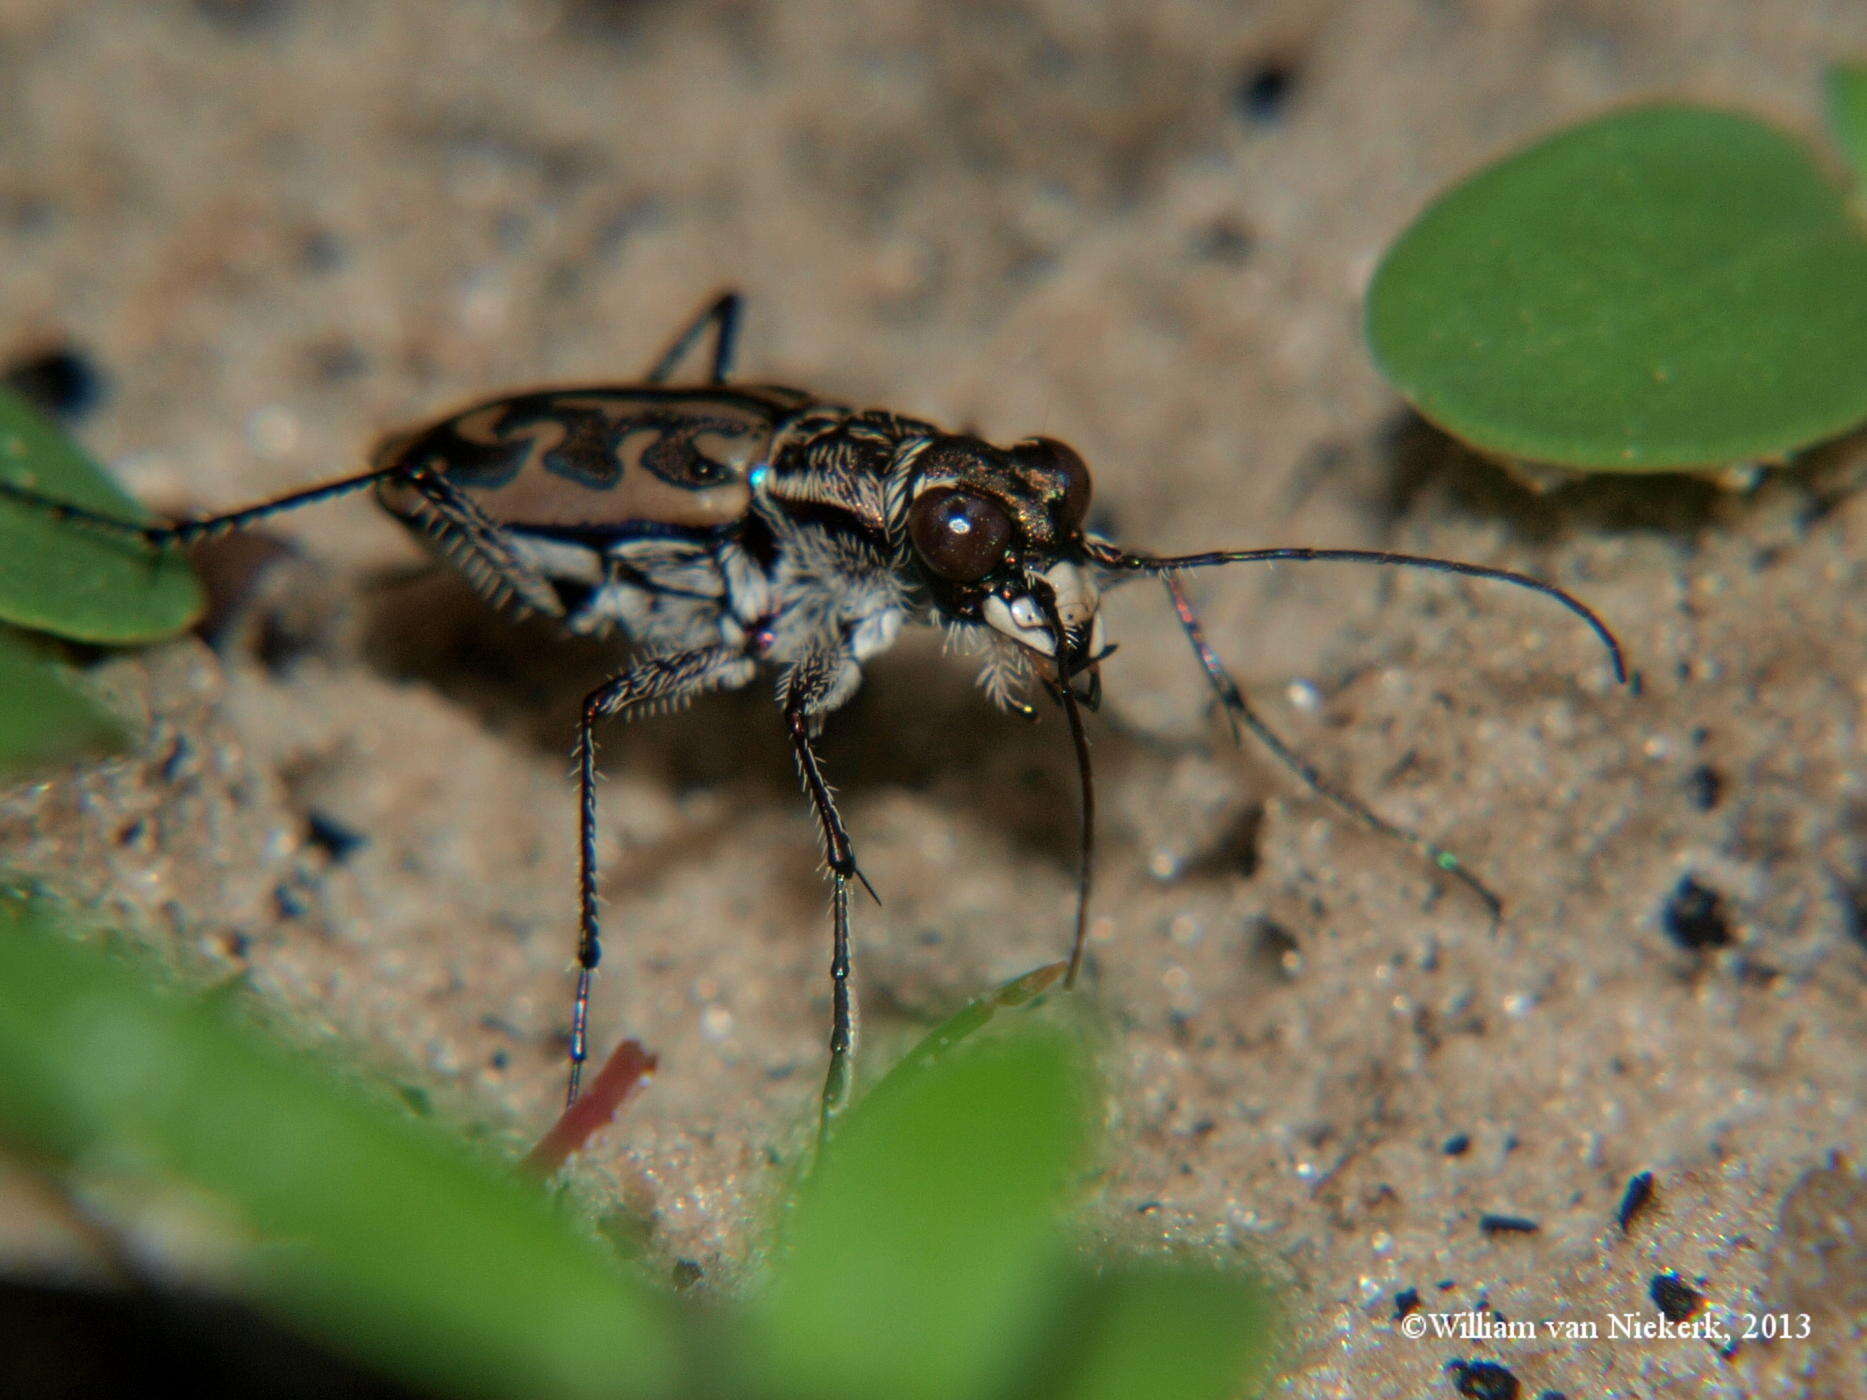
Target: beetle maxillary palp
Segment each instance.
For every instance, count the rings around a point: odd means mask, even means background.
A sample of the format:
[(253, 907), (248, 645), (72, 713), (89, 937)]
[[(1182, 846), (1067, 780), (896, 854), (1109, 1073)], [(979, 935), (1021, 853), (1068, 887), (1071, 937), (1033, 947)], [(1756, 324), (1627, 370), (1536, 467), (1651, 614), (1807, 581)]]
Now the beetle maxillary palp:
[[(1091, 574), (1078, 564), (1061, 560), (1029, 578), (1029, 592), (987, 595), (981, 606), (981, 616), (988, 625), (1040, 655), (1054, 659), (1062, 649), (1068, 671), (1080, 670), (1080, 656), (1100, 646), (1099, 594)], [(1047, 610), (1054, 610), (1054, 621), (1046, 615)], [(1075, 646), (1070, 643), (1072, 637), (1081, 639)]]

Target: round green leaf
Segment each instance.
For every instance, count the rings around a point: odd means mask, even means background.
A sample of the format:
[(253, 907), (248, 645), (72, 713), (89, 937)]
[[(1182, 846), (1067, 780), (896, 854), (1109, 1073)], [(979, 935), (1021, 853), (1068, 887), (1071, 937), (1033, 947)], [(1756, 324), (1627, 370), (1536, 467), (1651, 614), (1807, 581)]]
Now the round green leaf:
[[(200, 585), (179, 551), (152, 552), (137, 541), (53, 517), (41, 508), (0, 498), (0, 620), (88, 642), (121, 644), (158, 640), (183, 631), (198, 617), (204, 604)], [(15, 395), (0, 388), (0, 479), (57, 501), (86, 508), (116, 519), (139, 523), (149, 518), (139, 505), (121, 491), (63, 433)]]
[(1857, 184), (1867, 183), (1867, 67), (1856, 65), (1835, 65), (1824, 75), (1830, 129), (1854, 173)]
[(1483, 451), (1586, 470), (1642, 472), (1774, 459), (1867, 421), (1867, 241), (1800, 143), (1745, 116), (1682, 105), (1630, 110), (1575, 128), (1480, 173), (1433, 204), (1392, 248), (1369, 289), (1368, 334), (1381, 369), (1424, 416)]
[(0, 627), (0, 780), (83, 754), (121, 747), (127, 737), (123, 723), (63, 670), (43, 659), (16, 634)]

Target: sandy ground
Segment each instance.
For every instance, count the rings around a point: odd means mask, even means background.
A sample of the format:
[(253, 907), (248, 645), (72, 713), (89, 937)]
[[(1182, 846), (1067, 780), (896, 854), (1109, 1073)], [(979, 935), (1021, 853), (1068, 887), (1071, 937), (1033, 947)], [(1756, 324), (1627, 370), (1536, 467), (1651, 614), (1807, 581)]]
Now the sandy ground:
[[(1101, 519), (1124, 539), (1155, 548), (1286, 543), (1384, 545), (1528, 569), (1577, 589), (1620, 629), (1641, 681), (1627, 692), (1564, 614), (1510, 591), (1334, 568), (1246, 570), (1198, 581), (1209, 630), (1268, 715), (1383, 813), (1434, 833), (1506, 895), (1504, 926), (1405, 851), (1338, 818), (1261, 754), (1230, 747), (1157, 592), (1116, 596), (1108, 707), (1094, 734), (1106, 817), (1092, 979), (1116, 1026), (1115, 1148), (1091, 1215), (1124, 1242), (1191, 1241), (1266, 1264), (1291, 1293), (1288, 1395), (1451, 1395), (1450, 1361), (1501, 1361), (1531, 1396), (1858, 1396), (1867, 1282), (1861, 1039), (1867, 968), (1867, 780), (1863, 776), (1867, 440), (1829, 448), (1745, 498), (1662, 477), (1535, 499), (1402, 413), (1359, 342), (1359, 297), (1380, 251), (1438, 187), (1523, 139), (1617, 103), (1665, 93), (1743, 106), (1814, 134), (1822, 63), (1867, 48), (1867, 14), (1852, 3), (1115, 3), (356, 3), (6, 3), (0, 7), (0, 347), (9, 359), (71, 345), (108, 381), (81, 435), (146, 500), (177, 509), (234, 504), (354, 469), (375, 433), (494, 389), (638, 375), (682, 318), (727, 284), (751, 294), (743, 372), (1010, 438), (1041, 431), (1074, 442), (1096, 469)], [(549, 1120), (558, 1091), (573, 927), (570, 717), (615, 654), (494, 620), (360, 500), (279, 522), (293, 545), (213, 650), (194, 638), (99, 664), (99, 678), (147, 728), (137, 754), (0, 796), (0, 857), (129, 922), (206, 978), (238, 970), (313, 1036), (340, 1035), (473, 1129), (518, 1148)], [(728, 1288), (820, 1083), (828, 938), (811, 828), (763, 690), (610, 738), (603, 801), (610, 941), (596, 1029), (649, 1040), (665, 1071), (579, 1167), (579, 1190), (650, 1213), (656, 1250)], [(1064, 947), (1071, 894), (1071, 777), (1062, 729), (995, 718), (961, 669), (923, 639), (882, 660), (825, 747), (880, 906), (859, 909), (859, 972), (872, 1048)], [(1396, 1314), (1478, 1311), (1542, 1323), (1657, 1315), (1651, 1280), (1673, 1272), (1735, 1331), (1747, 1312), (1809, 1313), (1805, 1342), (1407, 1339)], [(3, 1245), (16, 1261), (59, 1252), (57, 1233), (11, 1208)], [(1629, 1177), (1650, 1170), (1656, 1193), (1624, 1232), (1612, 1220)], [(313, 838), (313, 816), (363, 838), (353, 851)], [(1486, 1230), (1487, 1213), (1533, 1220), (1534, 1232)]]

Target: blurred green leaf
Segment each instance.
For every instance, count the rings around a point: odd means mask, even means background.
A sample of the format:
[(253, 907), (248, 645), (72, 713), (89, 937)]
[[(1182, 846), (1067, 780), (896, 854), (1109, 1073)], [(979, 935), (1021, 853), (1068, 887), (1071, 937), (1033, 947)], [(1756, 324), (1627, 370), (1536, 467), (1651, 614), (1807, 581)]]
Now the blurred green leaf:
[(1039, 1337), (1036, 1328), (1067, 1281), (1068, 1255), (1057, 1217), (1069, 1185), (1085, 1166), (1094, 1098), (1083, 1038), (1062, 1026), (1027, 1020), (1003, 1034), (950, 1046), (937, 1059), (889, 1075), (843, 1117), (790, 1208), (783, 1256), (758, 1318), (763, 1388), (784, 1397), (949, 1400), (1002, 1393)]
[[(0, 498), (0, 620), (96, 644), (156, 641), (183, 631), (199, 616), (205, 601), (193, 571), (179, 550), (155, 554), (137, 543), (49, 517), (42, 509)], [(149, 517), (55, 426), (8, 389), (0, 388), (0, 479), (65, 503), (84, 507), (114, 518), (139, 523)]]
[(1424, 416), (1485, 452), (1582, 469), (1636, 472), (1772, 460), (1867, 421), (1867, 240), (1799, 142), (1744, 115), (1686, 106), (1654, 106), (1622, 112), (1566, 131), (1467, 180), (1433, 204), (1391, 248), (1368, 293), (1368, 334), (1380, 367)]
[(1003, 1011), (1030, 1006), (1066, 974), (1067, 963), (1060, 961), (1041, 966), (1011, 979), (965, 1005), (926, 1034), (889, 1072), (888, 1079), (920, 1072), (951, 1049), (988, 1025)]
[(65, 669), (48, 660), (20, 634), (0, 626), (0, 780), (84, 754), (121, 747), (127, 740), (127, 728)]
[(1857, 185), (1867, 185), (1867, 67), (1856, 65), (1834, 65), (1824, 74), (1830, 130), (1853, 171)]
[(1117, 1265), (1085, 1280), (1064, 1311), (1064, 1321), (1056, 1328), (1052, 1359), (1030, 1394), (1040, 1400), (1226, 1400), (1246, 1393), (1262, 1378), (1269, 1354), (1269, 1300), (1260, 1282), (1248, 1274), (1222, 1269), (1207, 1261), (1189, 1260)]
[(1084, 1265), (1060, 1216), (1085, 1168), (1100, 1099), (1083, 1029), (1053, 1015), (994, 1018), (1035, 998), (1058, 974), (1049, 967), (1006, 984), (945, 1023), (845, 1116), (787, 1210), (787, 1239), (767, 1294), (744, 1307), (685, 1312), (569, 1235), (542, 1198), (518, 1179), (475, 1160), (428, 1127), (375, 1104), (252, 1033), (233, 998), (151, 990), (168, 979), (140, 954), (82, 946), (53, 927), (55, 907), (29, 890), (0, 890), (0, 1150), (65, 1172), (190, 1185), (229, 1217), (230, 1269), (245, 1297), (382, 1371), (437, 1394), (490, 1397), (754, 1395), (792, 1400), (884, 1396), (948, 1400), (1222, 1400), (1263, 1365), (1266, 1308), (1255, 1283), (1205, 1262)]
[(0, 1142), (31, 1157), (179, 1177), (225, 1205), (270, 1244), (252, 1249), (242, 1271), (250, 1295), (295, 1325), (415, 1385), (462, 1396), (603, 1397), (669, 1395), (676, 1375), (672, 1330), (657, 1297), (570, 1234), (537, 1190), (465, 1153), (426, 1125), (393, 1115), (243, 1027), (225, 1003), (157, 993), (137, 969), (49, 930), (42, 917), (0, 902)]

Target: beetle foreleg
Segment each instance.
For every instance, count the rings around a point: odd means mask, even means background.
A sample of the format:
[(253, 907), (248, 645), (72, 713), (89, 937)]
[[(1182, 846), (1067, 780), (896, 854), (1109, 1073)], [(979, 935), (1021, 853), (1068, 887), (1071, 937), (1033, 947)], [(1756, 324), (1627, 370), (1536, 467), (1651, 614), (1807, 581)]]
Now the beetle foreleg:
[(602, 684), (585, 698), (578, 734), (580, 899), (580, 928), (577, 954), (578, 974), (571, 1025), (567, 1103), (576, 1101), (587, 1051), (589, 1006), (593, 975), (602, 957), (598, 903), (596, 770), (594, 728), (601, 719), (630, 717), (644, 710), (678, 708), (707, 691), (738, 688), (750, 680), (757, 666), (740, 651), (724, 647), (710, 647), (648, 658)]
[(856, 864), (851, 843), (811, 741), (814, 722), (846, 696), (849, 685), (847, 673), (853, 663), (839, 653), (823, 653), (806, 658), (787, 671), (781, 690), (784, 717), (804, 787), (817, 817), (832, 882), (832, 1026), (829, 1044), (829, 1064), (820, 1104), (820, 1136), (847, 1103), (853, 1083), (853, 1056), (856, 1034), (856, 1013), (852, 997), (848, 910), (850, 878), (858, 879), (874, 898), (879, 898)]
[[(1084, 706), (1095, 709), (1100, 697), (1099, 672), (1095, 664), (1101, 657), (1088, 655), (1088, 644), (1093, 634), (1086, 628), (1074, 634), (1065, 624), (1054, 587), (1044, 580), (1033, 590), (1055, 643), (1056, 677), (1045, 679), (1045, 685), (1066, 716), (1079, 779), (1079, 838), (1078, 885), (1074, 934), (1063, 985), (1073, 988), (1080, 975), (1086, 955), (1089, 905), (1093, 884), (1095, 845), (1095, 795), (1089, 746), (1081, 711)], [(1087, 694), (1078, 694), (1071, 666), (1073, 651), (1078, 669), (1087, 669), (1091, 686)]]
[(1064, 981), (1065, 988), (1074, 986), (1080, 975), (1086, 953), (1088, 930), (1088, 912), (1093, 883), (1096, 822), (1094, 788), (1087, 736), (1081, 712), (1083, 702), (1068, 681), (1048, 683), (1052, 695), (1064, 712), (1070, 732), (1079, 781), (1079, 839), (1077, 903), (1072, 945)]

